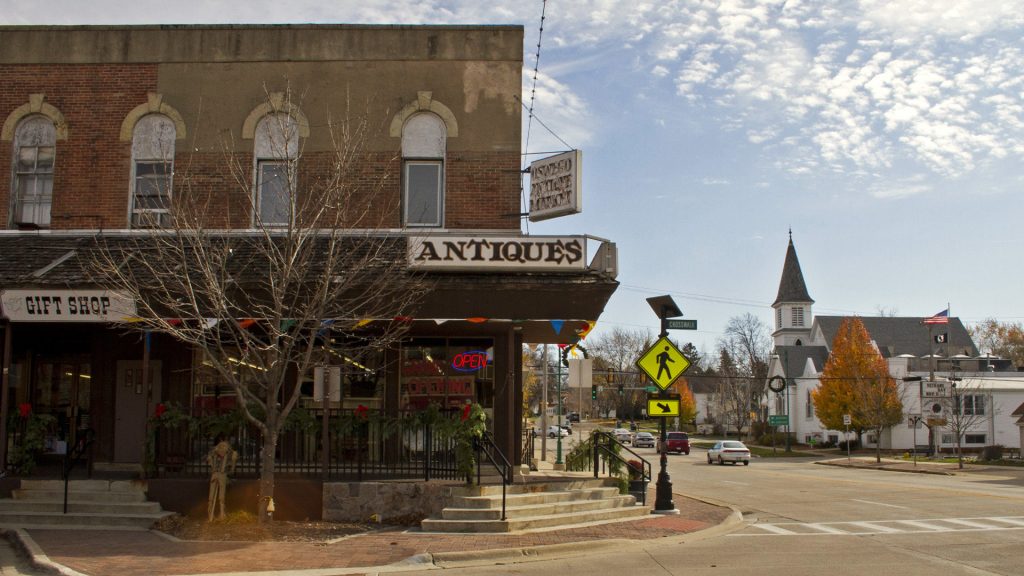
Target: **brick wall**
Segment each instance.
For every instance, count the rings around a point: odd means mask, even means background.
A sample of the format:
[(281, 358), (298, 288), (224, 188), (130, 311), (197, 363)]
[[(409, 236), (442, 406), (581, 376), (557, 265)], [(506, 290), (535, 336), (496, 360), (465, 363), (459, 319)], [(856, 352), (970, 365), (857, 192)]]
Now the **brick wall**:
[[(156, 64), (122, 64), (118, 65), (0, 65), (0, 121), (29, 100), (30, 93), (45, 93), (47, 102), (63, 114), (68, 127), (68, 138), (57, 142), (51, 229), (120, 229), (128, 226), (131, 165), (131, 143), (120, 140), (120, 128), (128, 112), (147, 101), (147, 93), (157, 91), (158, 73)], [(300, 164), (299, 187), (318, 207), (327, 193), (345, 189), (345, 224), (365, 228), (400, 227), (401, 172), (400, 141), (394, 138), (394, 152), (365, 152), (353, 158), (340, 174), (335, 169), (337, 154), (321, 151), (304, 155)], [(446, 227), (450, 229), (520, 229), (519, 158), (517, 152), (462, 151), (450, 152), (446, 161)], [(174, 185), (176, 199), (187, 197), (195, 200), (209, 228), (249, 228), (253, 169), (250, 140), (237, 140), (230, 155), (220, 150), (192, 150), (188, 138), (177, 140)], [(0, 225), (7, 227), (10, 221), (13, 141), (0, 142), (0, 167), (8, 171), (0, 180)], [(206, 133), (239, 134), (240, 126), (203, 126)], [(183, 110), (189, 136), (197, 130)]]

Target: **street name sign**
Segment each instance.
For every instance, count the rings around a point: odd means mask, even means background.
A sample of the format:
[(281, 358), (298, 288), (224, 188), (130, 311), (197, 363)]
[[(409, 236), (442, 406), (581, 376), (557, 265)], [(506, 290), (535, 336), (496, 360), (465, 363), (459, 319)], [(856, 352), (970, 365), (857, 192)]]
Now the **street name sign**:
[(774, 426), (784, 426), (788, 424), (788, 415), (769, 415), (769, 425)]
[(666, 329), (691, 330), (697, 330), (697, 319), (666, 319)]
[(667, 337), (661, 337), (636, 361), (636, 366), (648, 376), (661, 390), (665, 390), (675, 382), (689, 367), (691, 363)]
[(649, 398), (647, 401), (647, 413), (649, 417), (678, 417), (680, 414), (680, 398)]

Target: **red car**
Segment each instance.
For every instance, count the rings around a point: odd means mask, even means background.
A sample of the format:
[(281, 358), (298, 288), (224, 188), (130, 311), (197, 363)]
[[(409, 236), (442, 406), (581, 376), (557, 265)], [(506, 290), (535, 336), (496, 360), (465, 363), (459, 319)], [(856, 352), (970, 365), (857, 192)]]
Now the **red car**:
[(684, 432), (667, 432), (665, 451), (668, 452), (675, 452), (688, 455), (690, 452), (690, 448), (688, 434)]

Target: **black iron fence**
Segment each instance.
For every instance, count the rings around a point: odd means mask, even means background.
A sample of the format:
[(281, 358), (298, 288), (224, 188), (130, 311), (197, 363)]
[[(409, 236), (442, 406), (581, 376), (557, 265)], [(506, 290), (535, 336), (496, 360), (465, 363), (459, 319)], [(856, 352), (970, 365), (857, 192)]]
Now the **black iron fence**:
[[(306, 420), (281, 432), (276, 446), (275, 473), (283, 475), (313, 476), (333, 480), (361, 480), (415, 478), (430, 479), (458, 479), (454, 437), (445, 432), (445, 421), (430, 421), (413, 414), (388, 417), (378, 411), (366, 409), (349, 410), (329, 409), (324, 427), (322, 409), (308, 409)], [(161, 428), (156, 431), (156, 473), (161, 476), (206, 476), (211, 469), (206, 459), (216, 441), (207, 430), (198, 432), (195, 426), (182, 425), (172, 428)], [(259, 477), (263, 442), (261, 431), (249, 423), (240, 421), (233, 427), (219, 431), (238, 453), (235, 477)], [(458, 413), (440, 413), (440, 419), (458, 418)]]

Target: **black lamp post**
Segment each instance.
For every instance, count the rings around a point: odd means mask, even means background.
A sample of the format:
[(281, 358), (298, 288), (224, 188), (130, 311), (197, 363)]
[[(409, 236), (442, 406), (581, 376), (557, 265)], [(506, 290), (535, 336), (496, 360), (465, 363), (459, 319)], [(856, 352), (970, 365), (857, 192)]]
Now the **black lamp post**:
[[(660, 468), (656, 485), (656, 496), (654, 513), (663, 514), (680, 514), (679, 510), (675, 508), (672, 496), (672, 484), (667, 468), (668, 463), (666, 446), (667, 442), (667, 418), (660, 418), (660, 442), (662, 447), (659, 460)], [(669, 295), (654, 297), (646, 299), (660, 319), (660, 332), (659, 337), (664, 338), (668, 336), (667, 319), (682, 316), (682, 312)], [(664, 390), (659, 393), (659, 397), (667, 398), (668, 394)]]

